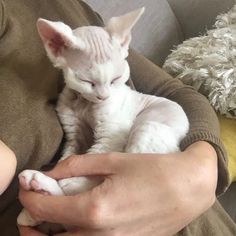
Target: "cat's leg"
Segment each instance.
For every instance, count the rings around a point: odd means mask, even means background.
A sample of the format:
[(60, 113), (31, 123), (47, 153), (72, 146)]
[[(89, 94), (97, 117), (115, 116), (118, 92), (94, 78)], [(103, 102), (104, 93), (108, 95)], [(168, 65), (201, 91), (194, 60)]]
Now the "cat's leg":
[(188, 120), (182, 108), (177, 104), (166, 99), (162, 98), (155, 98), (143, 111), (139, 113), (131, 129), (125, 151), (127, 152), (140, 153), (166, 153), (175, 152), (179, 151), (179, 146), (180, 142), (185, 135), (188, 131), (189, 125)]
[[(21, 186), (27, 190), (42, 191), (52, 195), (64, 195), (64, 192), (60, 186), (57, 181), (49, 177), (38, 171), (32, 170), (25, 170), (19, 174), (19, 179)], [(20, 225), (29, 226), (34, 226), (39, 224), (42, 223), (37, 221), (32, 218), (26, 209), (23, 209), (19, 215), (17, 219), (17, 223)]]
[(49, 177), (38, 171), (32, 170), (25, 170), (19, 174), (19, 179), (21, 184), (24, 189), (29, 190), (33, 190), (37, 192), (46, 192), (51, 195), (74, 195), (83, 192), (92, 188), (102, 181), (102, 179), (98, 177), (94, 178), (86, 177), (80, 176), (82, 177), (75, 177), (63, 179), (57, 181), (54, 179)]
[[(34, 170), (24, 170), (18, 175), (20, 182), (21, 180), (22, 187), (23, 187), (27, 190), (42, 191), (47, 192), (51, 195), (64, 195), (64, 193), (63, 191), (56, 180), (43, 174), (42, 172)], [(32, 186), (32, 181), (34, 181), (33, 184)]]
[(144, 122), (131, 131), (125, 150), (125, 152), (130, 153), (158, 153), (162, 154), (179, 151), (178, 144), (178, 142), (174, 135), (173, 131), (166, 125), (161, 124), (161, 123), (154, 122), (150, 122), (146, 121), (148, 122)]

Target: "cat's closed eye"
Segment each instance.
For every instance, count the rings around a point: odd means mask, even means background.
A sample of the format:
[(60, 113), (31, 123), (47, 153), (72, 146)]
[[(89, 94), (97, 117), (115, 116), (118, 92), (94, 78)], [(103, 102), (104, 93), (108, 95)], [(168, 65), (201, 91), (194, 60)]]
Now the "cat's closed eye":
[(113, 84), (122, 77), (120, 76), (119, 76), (115, 78), (111, 81), (111, 84)]
[(81, 78), (81, 82), (82, 81), (89, 84), (93, 87), (95, 87), (95, 83), (91, 81), (87, 80), (82, 80)]

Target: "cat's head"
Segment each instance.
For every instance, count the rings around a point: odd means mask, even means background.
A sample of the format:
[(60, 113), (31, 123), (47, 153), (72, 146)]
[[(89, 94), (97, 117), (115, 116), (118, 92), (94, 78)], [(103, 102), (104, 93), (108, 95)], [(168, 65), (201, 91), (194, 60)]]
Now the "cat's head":
[(94, 103), (98, 103), (107, 99), (111, 94), (113, 89), (123, 85), (129, 78), (130, 73), (128, 64), (126, 58), (128, 55), (128, 50), (131, 39), (131, 30), (145, 9), (142, 8), (122, 16), (111, 18), (108, 22), (105, 27), (89, 26), (80, 27), (74, 30), (73, 30), (67, 25), (61, 22), (54, 22), (42, 19), (38, 20), (37, 25), (38, 31), (43, 42), (48, 55), (53, 64), (63, 70), (65, 79), (67, 86), (77, 91), (86, 99)]

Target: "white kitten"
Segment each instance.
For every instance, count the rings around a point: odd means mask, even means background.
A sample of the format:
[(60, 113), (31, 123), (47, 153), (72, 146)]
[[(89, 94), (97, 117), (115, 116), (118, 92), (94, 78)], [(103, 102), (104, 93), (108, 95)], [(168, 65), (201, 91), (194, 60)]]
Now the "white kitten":
[[(49, 57), (55, 66), (63, 70), (66, 86), (60, 96), (57, 107), (58, 114), (66, 135), (66, 144), (61, 161), (70, 155), (84, 152), (93, 153), (121, 152), (140, 153), (166, 153), (179, 151), (178, 147), (181, 140), (186, 134), (189, 126), (187, 117), (181, 107), (176, 103), (164, 98), (142, 94), (129, 88), (126, 83), (130, 75), (130, 70), (126, 59), (131, 38), (131, 30), (143, 12), (143, 8), (122, 16), (111, 18), (105, 28), (93, 26), (80, 27), (72, 31), (70, 27), (60, 22), (55, 22), (39, 19), (37, 23), (38, 30)], [(91, 188), (100, 183), (100, 178), (77, 177), (56, 181), (37, 171), (31, 170), (24, 170), (19, 176), (25, 178), (26, 186), (30, 188), (31, 181), (35, 179), (38, 183), (37, 189), (41, 189), (55, 195), (72, 195)], [(18, 216), (18, 224), (25, 225), (34, 225), (38, 223), (33, 220), (25, 210)], [(94, 140), (89, 140), (93, 131)]]

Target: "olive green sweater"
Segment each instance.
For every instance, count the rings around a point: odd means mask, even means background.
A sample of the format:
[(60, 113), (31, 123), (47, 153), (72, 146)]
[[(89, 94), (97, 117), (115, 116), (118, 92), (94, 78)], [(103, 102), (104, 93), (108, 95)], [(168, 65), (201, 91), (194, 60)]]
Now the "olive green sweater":
[[(62, 21), (74, 28), (86, 25), (102, 25), (102, 19), (82, 1), (71, 0), (0, 0), (0, 116), (0, 139), (8, 145), (16, 154), (18, 163), (17, 172), (25, 168), (33, 168), (37, 169), (46, 164), (54, 157), (58, 150), (62, 141), (63, 133), (54, 109), (55, 103), (63, 81), (61, 72), (54, 68), (47, 57), (41, 41), (36, 30), (36, 20), (40, 17), (57, 21)], [(131, 77), (137, 90), (147, 93), (165, 97), (178, 102), (184, 109), (190, 121), (190, 131), (181, 144), (182, 150), (194, 142), (201, 140), (207, 141), (213, 145), (218, 155), (218, 171), (219, 175), (217, 193), (222, 193), (228, 185), (228, 174), (226, 166), (226, 154), (220, 139), (218, 120), (214, 112), (206, 99), (191, 88), (172, 78), (151, 62), (132, 50), (128, 59), (131, 69)], [(0, 197), (0, 211), (4, 210), (17, 196), (16, 179), (2, 197)]]

